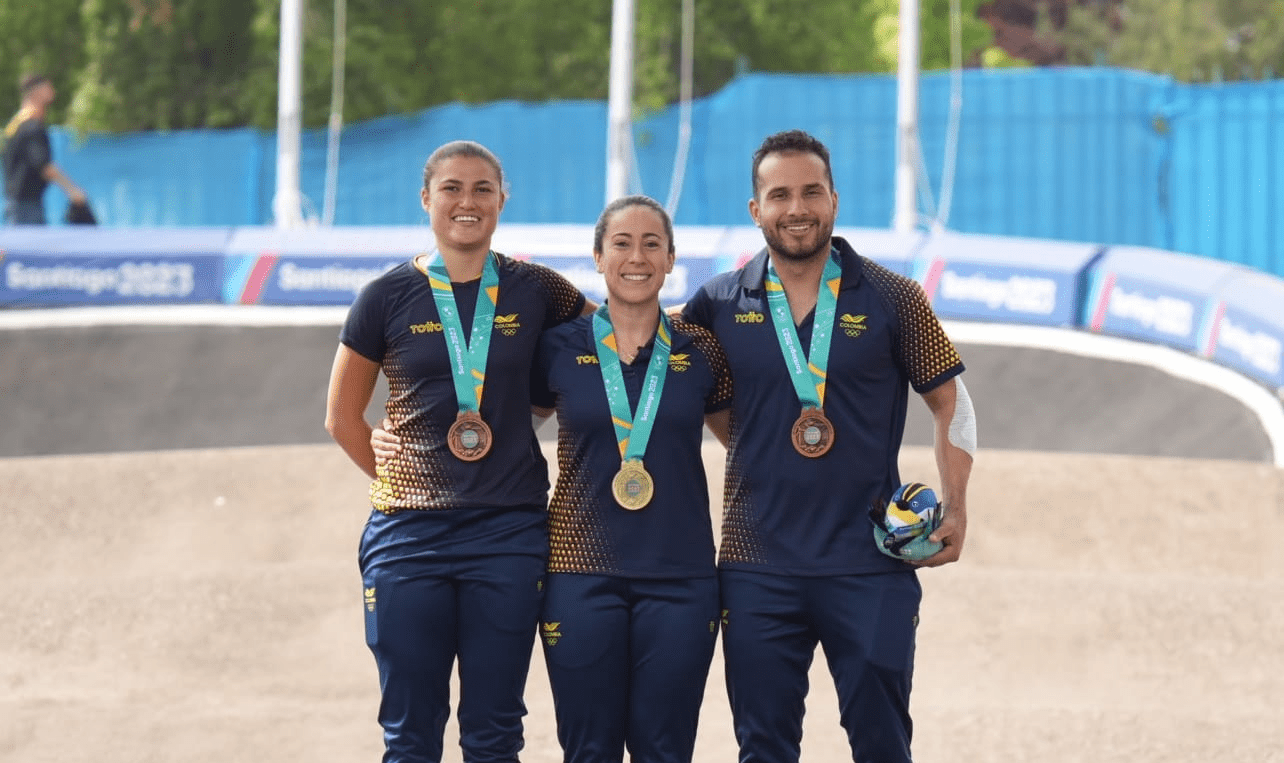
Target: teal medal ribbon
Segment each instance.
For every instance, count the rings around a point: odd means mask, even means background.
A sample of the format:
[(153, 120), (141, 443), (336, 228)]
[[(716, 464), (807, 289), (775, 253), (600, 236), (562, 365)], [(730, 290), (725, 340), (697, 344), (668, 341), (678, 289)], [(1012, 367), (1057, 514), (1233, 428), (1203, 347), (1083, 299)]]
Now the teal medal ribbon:
[(613, 326), (610, 321), (608, 306), (604, 303), (594, 314), (592, 323), (600, 369), (621, 455), (622, 465), (612, 483), (613, 495), (623, 508), (635, 510), (645, 507), (654, 495), (654, 482), (643, 466), (643, 459), (658, 410), (668, 369), (671, 350), (671, 326), (669, 318), (661, 311), (652, 354), (647, 370), (636, 412), (630, 409)]
[(462, 460), (475, 461), (489, 453), (492, 442), (492, 431), (479, 415), (490, 343), (499, 290), (497, 259), (493, 252), (488, 252), (482, 270), (480, 286), (474, 310), (471, 336), (466, 342), (448, 271), (438, 254), (430, 255), (426, 272), (442, 326), (452, 369), (452, 374), (459, 410), (457, 418), (447, 434), (447, 442), (451, 451)]
[(794, 387), (802, 407), (802, 413), (792, 429), (791, 436), (795, 449), (802, 455), (815, 458), (824, 455), (833, 445), (834, 427), (824, 415), (823, 409), (828, 363), (842, 272), (837, 259), (837, 252), (832, 249), (826, 261), (816, 301), (813, 329), (809, 351), (804, 355), (785, 292), (774, 266), (769, 261), (764, 285), (775, 332)]

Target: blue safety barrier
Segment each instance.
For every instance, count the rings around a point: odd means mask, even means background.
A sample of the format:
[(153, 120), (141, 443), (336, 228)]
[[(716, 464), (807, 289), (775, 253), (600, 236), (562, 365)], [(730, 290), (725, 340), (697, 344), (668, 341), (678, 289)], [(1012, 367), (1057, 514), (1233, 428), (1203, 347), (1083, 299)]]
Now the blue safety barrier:
[(223, 228), (201, 229), (191, 228), (140, 231), (121, 229), (46, 228), (28, 226), (0, 228), (0, 307), (20, 307), (89, 305), (220, 303), (223, 267), (230, 230)]
[(1284, 388), (1284, 374), (1281, 367), (1281, 359), (1284, 349), (1284, 281), (1256, 271), (1241, 269), (1222, 282), (1215, 297), (1211, 316), (1201, 337), (1201, 354), (1219, 363), (1231, 367), (1276, 389)]
[[(941, 318), (1069, 327), (1171, 346), (1228, 366), (1272, 389), (1284, 389), (1284, 280), (1244, 266), (1143, 247), (1120, 247), (955, 233), (841, 227), (834, 229), (864, 255), (920, 282)], [(389, 268), (433, 247), (430, 227), (410, 226), (314, 228), (291, 230), (261, 227), (188, 229), (0, 228), (0, 308), (204, 303), (347, 306), (365, 284)], [(660, 297), (666, 306), (684, 302), (711, 276), (738, 267), (763, 248), (762, 232), (755, 227), (681, 226), (674, 228), (679, 257)], [(597, 302), (607, 297), (592, 257), (594, 226), (580, 225), (502, 225), (492, 241), (496, 251), (553, 267)]]
[(1140, 247), (1111, 247), (1089, 273), (1091, 285), (1088, 299), (1082, 304), (1084, 325), (1092, 331), (1165, 344), (1192, 352), (1200, 351), (1200, 337), (1213, 319), (1216, 296), (1224, 283), (1241, 270), (1240, 266), (1196, 257)]
[(300, 305), (348, 305), (364, 285), (387, 269), (432, 246), (431, 230), (425, 227), (355, 227), (288, 230), (260, 227), (237, 229), (228, 240), (221, 292), (223, 301), (229, 304)]
[(937, 314), (944, 318), (1067, 326), (1077, 325), (1085, 287), (1085, 274), (1104, 249), (1099, 245), (973, 235), (941, 232), (928, 237), (916, 257), (913, 275), (924, 287)]

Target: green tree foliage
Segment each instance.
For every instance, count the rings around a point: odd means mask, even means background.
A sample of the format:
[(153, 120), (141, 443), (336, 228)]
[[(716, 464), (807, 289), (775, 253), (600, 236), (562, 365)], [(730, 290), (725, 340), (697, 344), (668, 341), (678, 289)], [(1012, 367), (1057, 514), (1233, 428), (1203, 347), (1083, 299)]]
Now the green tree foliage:
[[(452, 101), (478, 103), (506, 99), (538, 101), (559, 98), (603, 98), (607, 91), (610, 31), (610, 5), (599, 0), (563, 0), (553, 7), (541, 0), (471, 0), (453, 3), (431, 3), (420, 0), (348, 0), (346, 8), (345, 121), (359, 121), (390, 114), (405, 113)], [(334, 4), (327, 0), (309, 0), (305, 12), (303, 66), (303, 124), (314, 127), (326, 124), (330, 110), (334, 40)], [(277, 58), (280, 24), (280, 0), (260, 0), (254, 26), (255, 54), (252, 81), (247, 83), (246, 96), (252, 103), (252, 124), (266, 128), (275, 125), (277, 108)]]
[[(82, 130), (113, 131), (254, 126), (270, 130), (276, 123), (281, 0), (0, 0), (0, 30), (5, 52), (0, 72), (15, 83), (21, 68), (43, 68), (53, 79), (72, 123)], [(419, 110), (448, 102), (482, 103), (497, 100), (605, 99), (608, 95), (612, 3), (608, 0), (346, 0), (345, 122)], [(695, 0), (694, 95), (716, 92), (740, 71), (805, 72), (894, 72), (899, 0)], [(678, 100), (681, 64), (682, 0), (636, 0), (634, 108), (642, 112), (656, 111)], [(335, 23), (334, 0), (305, 0), (303, 67), (303, 122), (310, 128), (326, 124), (330, 109)], [(949, 0), (921, 0), (923, 68), (938, 69), (950, 65)], [(989, 28), (975, 18), (979, 0), (960, 0), (965, 60), (975, 60), (989, 43)]]
[[(951, 68), (953, 33), (951, 29), (951, 0), (920, 0), (920, 66), (925, 70), (941, 70)], [(878, 66), (870, 71), (894, 72), (897, 68), (899, 29), (899, 0), (875, 0), (869, 4), (877, 9), (873, 19), (879, 55)], [(993, 34), (989, 25), (978, 19), (977, 11), (983, 0), (958, 0), (959, 56), (963, 62), (978, 61), (992, 40)]]
[(1284, 70), (1284, 0), (1129, 0), (1126, 5), (1095, 0), (1070, 7), (1065, 27), (1056, 33), (1059, 41), (1066, 46), (1068, 63), (1091, 65), (1103, 64), (1166, 74), (1183, 81), (1251, 79), (1270, 77)]
[(15, 112), (20, 101), (18, 82), (26, 73), (39, 72), (50, 78), (60, 98), (50, 112), (50, 121), (59, 122), (64, 119), (66, 102), (74, 90), (85, 62), (85, 54), (80, 19), (80, 0), (0, 0), (0, 116), (0, 125), (8, 121), (9, 115)]
[[(884, 73), (896, 71), (898, 64), (899, 0), (863, 0), (859, 2), (801, 2), (797, 0), (748, 0), (712, 2), (696, 0), (693, 91), (698, 97), (718, 90), (739, 71), (850, 73)], [(679, 91), (682, 0), (638, 0), (636, 105), (643, 110), (654, 110), (676, 101)], [(950, 0), (921, 0), (920, 48), (922, 69), (948, 69), (951, 57)], [(958, 0), (962, 61), (977, 59), (993, 36), (989, 26), (977, 19), (976, 11), (982, 0)]]
[(253, 0), (221, 0), (216, 4), (203, 0), (82, 0), (80, 24), (84, 31), (85, 63), (71, 107), (71, 122), (82, 129), (107, 131), (158, 130), (197, 127), (226, 127), (244, 125), (247, 114), (240, 96), (251, 52), (250, 24), (253, 17)]

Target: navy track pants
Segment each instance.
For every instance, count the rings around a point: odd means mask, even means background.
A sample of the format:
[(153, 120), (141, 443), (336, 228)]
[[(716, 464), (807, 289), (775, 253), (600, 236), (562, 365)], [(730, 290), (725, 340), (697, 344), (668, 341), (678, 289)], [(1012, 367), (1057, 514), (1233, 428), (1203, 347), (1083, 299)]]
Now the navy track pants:
[(841, 721), (852, 748), (853, 760), (862, 763), (909, 763), (912, 729), (909, 704), (921, 588), (914, 571), (829, 577), (792, 577), (724, 569), (719, 576), (724, 613), (723, 646), (727, 685), (741, 763), (798, 763), (808, 675), (817, 643), (821, 644), (837, 691)]
[(718, 601), (716, 577), (656, 580), (591, 575), (554, 573), (549, 575), (540, 630), (555, 703), (559, 741), (564, 749), (564, 763), (620, 763), (627, 747), (632, 763), (687, 763), (692, 759), (699, 713), (717, 635)]
[(382, 695), (378, 719), (384, 730), (385, 763), (438, 763), (442, 757), (444, 729), (450, 712), (450, 678), (457, 658), (460, 687), (458, 715), (463, 759), (466, 763), (515, 763), (523, 744), (524, 691), (541, 602), (545, 561), (537, 556), (503, 555), (430, 563), (422, 561), (382, 562), (363, 571), (366, 608), (366, 639), (378, 666)]

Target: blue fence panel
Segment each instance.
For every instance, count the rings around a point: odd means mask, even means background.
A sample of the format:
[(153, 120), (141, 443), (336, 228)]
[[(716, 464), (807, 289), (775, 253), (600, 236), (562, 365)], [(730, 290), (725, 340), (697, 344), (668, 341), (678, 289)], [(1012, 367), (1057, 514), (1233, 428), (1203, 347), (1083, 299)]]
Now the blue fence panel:
[(691, 162), (699, 177), (691, 191), (701, 197), (708, 212), (704, 219), (680, 218), (684, 224), (742, 225), (748, 222), (747, 202), (752, 194), (751, 157), (764, 137), (774, 132), (796, 128), (805, 130), (826, 143), (831, 152), (835, 185), (840, 195), (838, 223), (846, 226), (887, 227), (891, 222), (895, 155), (896, 84), (892, 78), (880, 75), (744, 75), (720, 92), (709, 97), (707, 123), (703, 128), (708, 139), (702, 141)]
[[(950, 229), (967, 232), (1093, 242), (1146, 243), (1153, 240), (1155, 180), (1161, 147), (1150, 129), (1149, 94), (1165, 80), (1144, 74), (1086, 69), (1048, 70), (1008, 70), (997, 72), (969, 72), (964, 75), (956, 176), (948, 221)], [(923, 150), (931, 185), (940, 202), (950, 84), (946, 75), (924, 77), (921, 126)]]
[[(254, 219), (266, 190), (269, 207), (272, 189), (263, 187), (260, 165), (264, 160), (275, 166), (275, 137), (252, 130), (201, 130), (115, 135), (92, 134), (82, 139), (62, 127), (51, 128), (51, 141), (55, 159), (86, 192), (100, 224), (119, 227), (220, 226), (244, 224)], [(61, 220), (67, 199), (55, 185), (45, 196), (48, 220)]]
[(1246, 264), (1277, 274), (1284, 274), (1284, 231), (1279, 222), (1280, 209), (1284, 207), (1284, 81), (1195, 86), (1183, 85), (1170, 87), (1164, 109), (1171, 122), (1172, 155), (1168, 194), (1171, 235), (1161, 246)]
[[(426, 148), (421, 135), (426, 131), (431, 111), (412, 115), (387, 117), (347, 127), (341, 133), (336, 193), (335, 225), (399, 225), (423, 222), (426, 218), (419, 201), (423, 163), (434, 146)], [(300, 189), (306, 200), (306, 216), (320, 218), (324, 204), (327, 132), (305, 131), (301, 141)], [(264, 165), (265, 183), (269, 190), (255, 223), (267, 224), (273, 221), (272, 202), (275, 191), (275, 165)]]
[[(595, 220), (605, 197), (605, 104), (596, 102), (560, 102), (533, 104), (506, 101), (478, 106), (449, 104), (406, 117), (390, 117), (351, 126), (341, 133), (335, 223), (343, 225), (397, 225), (421, 223), (427, 219), (419, 201), (424, 164), (434, 149), (450, 140), (467, 139), (482, 143), (500, 158), (511, 192), (502, 219), (515, 222), (579, 222)], [(326, 130), (314, 130), (303, 135), (300, 186), (308, 202), (308, 215), (319, 218), (323, 210), (328, 136)], [(275, 166), (264, 166), (269, 194), (256, 222), (270, 223)]]
[[(1277, 211), (1284, 206), (1284, 81), (1186, 86), (1164, 77), (1118, 69), (1071, 69), (971, 70), (961, 73), (962, 94), (948, 223), (957, 232), (1161, 248), (1232, 261), (1284, 276), (1284, 230)], [(534, 104), (507, 101), (475, 106), (455, 104), (348, 126), (341, 134), (336, 225), (420, 225), (426, 220), (418, 198), (423, 162), (437, 145), (459, 137), (479, 140), (501, 156), (513, 194), (504, 212), (505, 223), (591, 224), (605, 197), (606, 102), (575, 101)], [(752, 153), (768, 133), (795, 127), (810, 131), (831, 147), (841, 227), (887, 228), (893, 212), (896, 100), (896, 78), (886, 75), (747, 74), (692, 105), (691, 139), (675, 223), (682, 225), (746, 225)], [(271, 223), (275, 178), (275, 135), (248, 129), (77, 137), (57, 127), (53, 132), (55, 157), (88, 192), (101, 222), (108, 227), (258, 225)], [(927, 213), (943, 203), (953, 75), (936, 71), (921, 76), (920, 127)], [(639, 119), (634, 127), (636, 174), (632, 189), (668, 201), (679, 137), (679, 107)], [(309, 217), (321, 217), (324, 198), (327, 131), (313, 129), (303, 134), (300, 179)], [(45, 197), (50, 220), (60, 221), (66, 199), (56, 188)]]
[(681, 109), (676, 107), (639, 119), (634, 126), (634, 135), (637, 176), (629, 191), (648, 194), (667, 206), (677, 186), (675, 225), (693, 224), (708, 218), (708, 194), (701, 172), (702, 157), (710, 139), (707, 127), (710, 106), (708, 98), (691, 103), (691, 131), (685, 159), (677, 169), (681, 118)]

